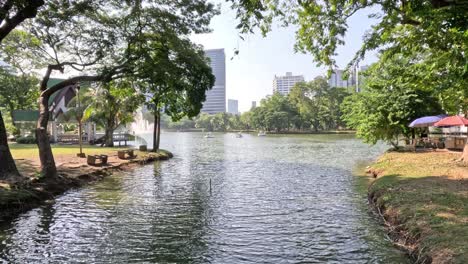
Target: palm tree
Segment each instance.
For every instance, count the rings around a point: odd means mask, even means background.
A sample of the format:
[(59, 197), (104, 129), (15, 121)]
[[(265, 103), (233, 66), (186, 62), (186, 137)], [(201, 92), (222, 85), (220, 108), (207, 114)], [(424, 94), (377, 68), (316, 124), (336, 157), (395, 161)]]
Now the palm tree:
[(134, 113), (143, 102), (145, 97), (137, 92), (130, 82), (123, 80), (118, 82), (113, 82), (103, 85), (91, 90), (90, 97), (90, 104), (84, 109), (84, 119), (91, 119), (105, 129), (105, 139), (104, 144), (108, 147), (113, 147), (113, 133), (119, 126), (128, 124), (133, 121)]
[(86, 157), (82, 150), (82, 126), (84, 122), (88, 119), (85, 115), (86, 110), (92, 105), (92, 94), (89, 89), (80, 89), (78, 85), (76, 95), (68, 104), (67, 107), (67, 111), (63, 115), (64, 120), (73, 120), (77, 121), (78, 125), (79, 142), (80, 150), (79, 157)]

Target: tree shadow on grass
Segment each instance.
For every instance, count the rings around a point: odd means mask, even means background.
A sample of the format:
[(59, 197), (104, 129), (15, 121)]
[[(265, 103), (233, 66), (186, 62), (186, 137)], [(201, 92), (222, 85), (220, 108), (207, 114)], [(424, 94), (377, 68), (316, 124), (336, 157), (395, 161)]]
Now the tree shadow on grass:
[(15, 162), (20, 173), (24, 177), (29, 179), (37, 177), (40, 175), (40, 167), (32, 161), (27, 159), (16, 159)]

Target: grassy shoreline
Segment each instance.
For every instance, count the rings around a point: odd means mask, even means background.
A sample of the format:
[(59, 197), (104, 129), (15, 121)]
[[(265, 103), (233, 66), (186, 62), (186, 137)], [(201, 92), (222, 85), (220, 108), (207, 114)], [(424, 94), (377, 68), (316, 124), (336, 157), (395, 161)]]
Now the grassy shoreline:
[(404, 248), (417, 263), (468, 263), (468, 166), (455, 160), (460, 157), (460, 153), (438, 152), (412, 153), (407, 152), (387, 152), (378, 159), (367, 171), (377, 179), (372, 181), (368, 189), (369, 200), (383, 218), (385, 224), (388, 228), (389, 235), (394, 241), (397, 246)]
[(37, 148), (33, 145), (20, 145), (12, 144), (12, 154), (16, 160), (19, 169), (23, 176), (23, 180), (14, 182), (8, 181), (0, 181), (0, 223), (10, 220), (20, 214), (38, 206), (71, 189), (83, 186), (100, 180), (110, 175), (117, 170), (125, 170), (137, 166), (160, 160), (166, 160), (173, 157), (172, 153), (165, 150), (161, 150), (156, 153), (136, 151), (137, 157), (133, 159), (121, 160), (116, 157), (117, 150), (123, 148), (103, 148), (91, 146), (86, 146), (85, 149), (86, 154), (104, 154), (109, 155), (109, 161), (107, 166), (97, 167), (86, 165), (86, 159), (76, 158), (77, 146), (53, 146), (53, 151), (56, 158), (59, 175), (59, 179), (51, 180), (46, 181), (37, 177), (39, 168), (38, 164)]

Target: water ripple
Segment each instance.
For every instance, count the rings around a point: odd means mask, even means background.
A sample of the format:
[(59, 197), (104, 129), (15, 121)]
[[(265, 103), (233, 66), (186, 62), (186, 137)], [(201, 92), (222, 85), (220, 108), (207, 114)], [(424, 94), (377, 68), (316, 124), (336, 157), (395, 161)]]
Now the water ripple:
[(68, 192), (56, 200), (54, 204), (46, 205), (23, 214), (10, 224), (0, 227), (0, 260), (7, 263), (240, 263), (406, 263), (406, 258), (385, 240), (382, 228), (368, 212), (364, 193), (360, 193), (355, 189), (356, 181), (351, 172), (357, 162), (374, 158), (383, 150), (383, 146), (371, 148), (350, 137), (336, 136), (297, 136), (260, 138), (248, 135), (239, 140), (228, 134), (216, 134), (215, 139), (204, 139), (202, 134), (163, 133), (164, 147), (173, 150), (177, 156), (172, 160), (142, 167), (112, 176), (93, 186)]

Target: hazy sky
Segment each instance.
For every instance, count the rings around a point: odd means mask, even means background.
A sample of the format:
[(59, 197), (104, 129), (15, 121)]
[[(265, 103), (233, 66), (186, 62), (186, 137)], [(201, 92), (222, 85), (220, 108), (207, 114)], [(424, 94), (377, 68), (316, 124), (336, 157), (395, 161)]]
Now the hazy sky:
[[(326, 69), (317, 67), (310, 55), (296, 54), (293, 47), (295, 42), (295, 28), (284, 28), (274, 27), (272, 32), (264, 39), (260, 33), (246, 36), (244, 41), (240, 39), (236, 26), (235, 12), (226, 5), (222, 5), (221, 14), (213, 19), (211, 25), (213, 32), (208, 34), (195, 35), (190, 38), (196, 43), (201, 44), (207, 49), (225, 48), (226, 58), (226, 79), (227, 99), (239, 99), (239, 110), (243, 112), (250, 109), (252, 101), (257, 101), (272, 93), (272, 84), (274, 75), (283, 75), (287, 72), (304, 75), (307, 82), (317, 76), (326, 74)], [(350, 27), (346, 39), (346, 45), (339, 49), (337, 58), (338, 66), (343, 67), (349, 62), (362, 43), (362, 36), (376, 20), (369, 19), (367, 15), (379, 9), (371, 9), (356, 13), (349, 22)], [(360, 65), (367, 64), (376, 61), (376, 54), (369, 54)], [(239, 49), (240, 53), (232, 59), (235, 49)]]

